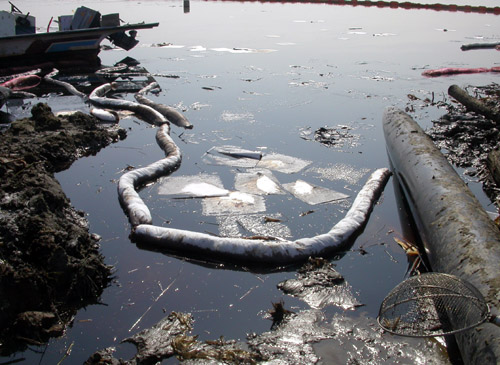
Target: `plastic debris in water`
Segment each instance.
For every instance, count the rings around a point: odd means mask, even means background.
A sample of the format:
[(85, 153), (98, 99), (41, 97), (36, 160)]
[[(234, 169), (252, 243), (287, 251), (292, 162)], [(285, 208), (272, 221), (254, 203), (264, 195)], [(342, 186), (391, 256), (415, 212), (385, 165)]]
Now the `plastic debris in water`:
[(279, 154), (271, 154), (267, 155), (264, 155), (257, 165), (258, 168), (264, 168), (290, 174), (299, 172), (306, 167), (311, 164), (311, 161), (304, 160), (297, 158), (285, 155)]
[(302, 180), (298, 180), (294, 183), (283, 184), (283, 187), (297, 198), (309, 204), (314, 205), (329, 202), (341, 200), (345, 199), (349, 197), (348, 195), (325, 188), (308, 183)]
[(162, 195), (177, 195), (191, 197), (208, 197), (225, 196), (229, 194), (229, 190), (224, 189), (223, 185), (218, 175), (204, 174), (198, 174), (200, 175), (186, 176), (177, 176), (164, 179), (158, 189), (158, 193)]
[(238, 173), (235, 177), (235, 189), (247, 193), (259, 195), (278, 194), (285, 194), (285, 191), (281, 187), (279, 183), (270, 171), (261, 170), (257, 170), (253, 172), (242, 173)]
[(266, 210), (265, 202), (262, 196), (255, 195), (234, 191), (236, 192), (231, 192), (226, 196), (205, 198), (202, 203), (204, 215), (212, 215), (247, 214), (262, 212)]

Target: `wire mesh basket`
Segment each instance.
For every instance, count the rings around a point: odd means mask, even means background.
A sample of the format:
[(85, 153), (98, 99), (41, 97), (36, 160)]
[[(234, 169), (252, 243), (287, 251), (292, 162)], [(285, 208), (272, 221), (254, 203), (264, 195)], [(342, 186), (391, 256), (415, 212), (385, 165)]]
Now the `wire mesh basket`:
[(396, 286), (386, 297), (381, 305), (377, 319), (380, 326), (385, 330), (394, 334), (413, 337), (426, 337), (447, 335), (456, 333), (476, 326), (487, 320), (490, 316), (489, 308), (482, 295), (473, 285), (454, 276), (441, 273), (426, 273), (408, 279)]

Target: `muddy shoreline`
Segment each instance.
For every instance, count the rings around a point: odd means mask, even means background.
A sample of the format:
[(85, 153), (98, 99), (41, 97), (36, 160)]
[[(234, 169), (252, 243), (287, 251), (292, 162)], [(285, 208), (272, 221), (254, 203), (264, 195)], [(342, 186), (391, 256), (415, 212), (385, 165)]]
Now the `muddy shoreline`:
[(50, 338), (62, 335), (78, 310), (90, 304), (98, 303), (100, 295), (109, 282), (112, 274), (112, 268), (105, 265), (99, 250), (99, 237), (89, 232), (84, 212), (75, 210), (53, 174), (68, 168), (79, 157), (95, 154), (102, 148), (125, 137), (127, 132), (117, 127), (102, 128), (95, 118), (79, 112), (66, 116), (55, 117), (48, 105), (39, 103), (32, 108), (32, 117), (16, 121), (1, 135), (0, 150), (0, 308), (0, 353), (5, 356), (24, 349), (29, 345), (42, 345)]

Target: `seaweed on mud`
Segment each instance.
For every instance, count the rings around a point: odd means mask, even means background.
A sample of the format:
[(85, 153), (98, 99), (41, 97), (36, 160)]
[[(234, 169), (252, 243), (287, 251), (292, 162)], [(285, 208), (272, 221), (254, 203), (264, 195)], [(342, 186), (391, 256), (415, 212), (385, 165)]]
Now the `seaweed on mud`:
[(80, 112), (67, 117), (55, 117), (48, 105), (39, 103), (32, 108), (32, 117), (16, 121), (1, 135), (0, 144), (0, 349), (2, 356), (24, 349), (28, 344), (40, 345), (46, 343), (50, 337), (61, 335), (78, 309), (92, 303), (97, 303), (104, 287), (108, 285), (112, 269), (105, 265), (98, 248), (98, 239), (89, 233), (84, 214), (74, 209), (53, 174), (68, 167), (79, 157), (97, 153), (102, 147), (125, 137), (125, 131), (120, 129), (107, 130), (99, 127), (94, 118)]

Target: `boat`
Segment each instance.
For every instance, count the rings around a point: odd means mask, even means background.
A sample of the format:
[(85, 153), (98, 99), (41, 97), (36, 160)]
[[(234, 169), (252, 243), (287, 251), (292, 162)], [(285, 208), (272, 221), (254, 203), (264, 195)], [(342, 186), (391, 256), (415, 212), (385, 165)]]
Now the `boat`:
[(18, 71), (25, 67), (42, 66), (51, 66), (58, 67), (75, 64), (100, 66), (98, 55), (101, 49), (101, 43), (104, 39), (108, 39), (116, 46), (129, 51), (139, 42), (135, 39), (138, 30), (156, 28), (160, 23), (150, 23), (120, 24), (119, 13), (102, 15), (97, 11), (83, 6), (79, 7), (73, 15), (58, 16), (59, 31), (49, 32), (51, 21), (46, 32), (36, 32), (35, 17), (28, 14), (24, 14), (11, 2), (11, 11), (0, 11), (0, 70), (5, 71), (13, 68)]

